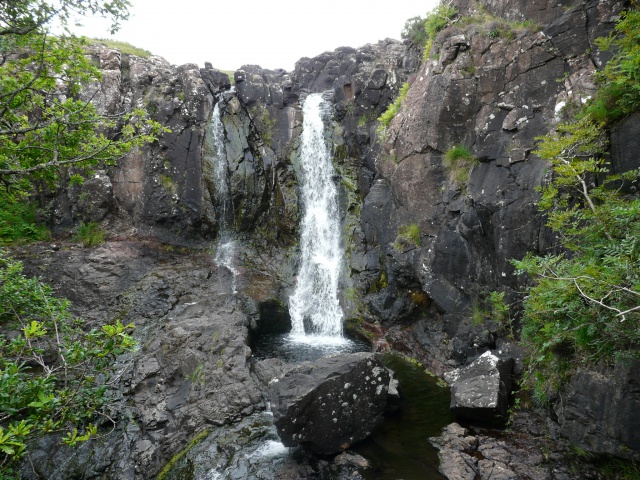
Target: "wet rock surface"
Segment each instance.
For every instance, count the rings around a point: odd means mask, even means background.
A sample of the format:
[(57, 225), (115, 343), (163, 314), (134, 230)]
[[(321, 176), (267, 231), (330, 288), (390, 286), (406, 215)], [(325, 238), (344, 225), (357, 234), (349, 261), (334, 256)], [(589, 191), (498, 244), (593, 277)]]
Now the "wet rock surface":
[(365, 438), (382, 423), (387, 401), (390, 379), (389, 372), (374, 354), (357, 353), (348, 355), (339, 355), (323, 358), (312, 363), (305, 363), (291, 370), (278, 380), (270, 383), (269, 392), (275, 425), (284, 444), (288, 446), (303, 445), (316, 453), (331, 454), (343, 451), (353, 444)]
[[(139, 478), (155, 473), (205, 429), (223, 429), (263, 408), (264, 384), (290, 367), (267, 360), (252, 371), (247, 344), (248, 329), (257, 326), (262, 308), (287, 299), (296, 267), (296, 239), (299, 210), (295, 173), (301, 122), (300, 102), (308, 93), (325, 91), (334, 104), (327, 138), (333, 146), (348, 264), (341, 286), (346, 317), (368, 323), (377, 346), (413, 356), (438, 375), (470, 364), (485, 351), (509, 348), (521, 372), (522, 351), (511, 339), (514, 324), (472, 321), (473, 308), (488, 310), (488, 292), (504, 291), (506, 303), (514, 303), (525, 284), (509, 262), (528, 251), (547, 252), (555, 242), (538, 213), (536, 188), (546, 180), (546, 166), (534, 153), (537, 139), (562, 119), (564, 106), (582, 103), (594, 90), (593, 75), (611, 55), (594, 48), (594, 38), (609, 34), (626, 2), (610, 0), (571, 2), (492, 0), (482, 3), (489, 12), (510, 21), (534, 20), (538, 25), (512, 31), (504, 38), (489, 35), (489, 25), (454, 25), (438, 35), (432, 57), (422, 64), (418, 53), (408, 45), (390, 39), (356, 49), (347, 47), (299, 61), (293, 73), (247, 65), (235, 73), (236, 92), (229, 91), (229, 78), (209, 65), (173, 66), (159, 57), (141, 58), (93, 45), (88, 52), (104, 71), (103, 79), (83, 92), (94, 100), (99, 111), (110, 114), (138, 105), (171, 129), (156, 142), (127, 156), (117, 166), (99, 170), (81, 186), (68, 188), (44, 207), (55, 232), (66, 231), (82, 221), (98, 221), (117, 238), (148, 234), (154, 240), (110, 242), (93, 251), (67, 245), (58, 251), (40, 245), (24, 253), (29, 273), (46, 277), (90, 323), (118, 319), (135, 322), (142, 350), (124, 360), (118, 389), (117, 430), (108, 438), (63, 455), (53, 439), (41, 439), (35, 467), (41, 476), (52, 478), (96, 477)], [(561, 425), (552, 436), (563, 433), (588, 451), (628, 457), (640, 449), (633, 412), (639, 395), (633, 373), (617, 367), (615, 371), (580, 371), (554, 411)], [(207, 254), (171, 252), (175, 245), (196, 245), (219, 234), (221, 214), (211, 176), (210, 119), (216, 101), (221, 107), (236, 227), (247, 241), (240, 252), (243, 267), (260, 279), (247, 283), (247, 300), (233, 297), (230, 272), (216, 267)], [(465, 447), (454, 456), (461, 475), (523, 475), (514, 462), (493, 459)], [(612, 137), (612, 163), (616, 171), (637, 167), (637, 115), (615, 127)], [(452, 146), (464, 144), (479, 161), (458, 178), (443, 163), (444, 155)], [(394, 99), (404, 81), (411, 84), (404, 104), (383, 135), (377, 133), (378, 117)], [(313, 478), (319, 468), (285, 463), (277, 478)], [(477, 7), (473, 1), (454, 0), (461, 15), (472, 15)], [(562, 470), (540, 478), (571, 478)], [(401, 233), (416, 225), (417, 239)]]
[(636, 360), (625, 363), (619, 363), (613, 369), (591, 370), (580, 370), (571, 379), (555, 408), (562, 433), (574, 444), (583, 445), (591, 452), (598, 454), (607, 454), (630, 459), (638, 459), (640, 448), (640, 420), (636, 412), (640, 406), (640, 393), (637, 388), (640, 383), (640, 370)]
[[(544, 252), (553, 247), (554, 238), (537, 212), (538, 193), (535, 188), (545, 181), (546, 165), (534, 153), (537, 137), (549, 131), (562, 117), (562, 107), (580, 102), (594, 91), (593, 73), (606, 57), (600, 51), (587, 49), (594, 36), (609, 32), (623, 5), (620, 1), (588, 2), (565, 10), (549, 1), (533, 6), (518, 1), (490, 2), (483, 4), (487, 11), (511, 21), (529, 19), (539, 23), (539, 27), (513, 31), (513, 38), (489, 38), (490, 24), (455, 25), (439, 33), (431, 56), (410, 79), (410, 86), (403, 106), (388, 127), (376, 161), (374, 181), (369, 191), (365, 191), (361, 214), (364, 245), (354, 257), (353, 269), (357, 271), (354, 282), (364, 293), (369, 311), (389, 332), (388, 341), (394, 349), (410, 351), (438, 374), (468, 364), (507, 335), (497, 322), (472, 323), (471, 314), (474, 308), (489, 309), (485, 301), (489, 291), (504, 291), (506, 303), (513, 303), (525, 284), (508, 261), (523, 257), (527, 251)], [(442, 160), (447, 151), (457, 145), (465, 145), (478, 162), (463, 169), (458, 179)], [(461, 15), (477, 15), (477, 5), (461, 0), (454, 3)], [(412, 242), (402, 238), (401, 231), (412, 225), (420, 234)], [(618, 133), (616, 151), (623, 151), (629, 143)], [(619, 132), (631, 131), (630, 125), (622, 125)]]

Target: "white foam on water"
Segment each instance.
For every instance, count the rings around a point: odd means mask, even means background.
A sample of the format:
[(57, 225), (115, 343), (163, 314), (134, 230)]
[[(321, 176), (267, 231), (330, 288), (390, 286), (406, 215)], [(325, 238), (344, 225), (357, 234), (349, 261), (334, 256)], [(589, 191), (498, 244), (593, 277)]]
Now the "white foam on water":
[(288, 453), (288, 448), (286, 447), (280, 442), (272, 440), (268, 440), (253, 452), (252, 457), (265, 458), (272, 458), (286, 456)]

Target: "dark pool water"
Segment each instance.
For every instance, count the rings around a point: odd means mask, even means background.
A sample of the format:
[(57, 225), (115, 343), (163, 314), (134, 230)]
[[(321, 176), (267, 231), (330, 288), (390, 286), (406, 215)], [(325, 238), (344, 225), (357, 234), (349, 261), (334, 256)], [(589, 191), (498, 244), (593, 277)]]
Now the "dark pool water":
[(395, 355), (386, 355), (385, 364), (394, 371), (400, 383), (402, 399), (402, 406), (399, 412), (386, 418), (382, 427), (374, 432), (372, 436), (351, 449), (370, 460), (371, 468), (361, 472), (366, 480), (427, 480), (444, 478), (438, 472), (438, 461), (437, 450), (427, 442), (429, 437), (439, 435), (443, 427), (454, 420), (449, 408), (450, 396), (449, 389), (438, 385), (437, 379), (425, 373), (423, 368)]
[(304, 339), (296, 338), (287, 333), (285, 334), (263, 334), (254, 339), (251, 345), (254, 359), (259, 360), (270, 358), (278, 358), (288, 363), (298, 363), (316, 360), (322, 357), (331, 355), (371, 351), (370, 347), (366, 342), (346, 338), (340, 339), (308, 336)]

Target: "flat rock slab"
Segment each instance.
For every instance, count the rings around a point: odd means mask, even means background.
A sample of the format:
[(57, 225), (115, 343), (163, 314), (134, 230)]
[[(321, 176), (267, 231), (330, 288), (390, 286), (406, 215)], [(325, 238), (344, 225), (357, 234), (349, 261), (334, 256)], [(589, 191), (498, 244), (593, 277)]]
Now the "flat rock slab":
[(275, 424), (283, 444), (287, 446), (303, 445), (316, 453), (329, 454), (340, 452), (366, 437), (382, 423), (390, 384), (390, 373), (376, 356), (370, 353), (357, 353), (323, 358), (315, 362), (303, 364), (286, 373), (282, 378), (269, 384), (269, 393)]

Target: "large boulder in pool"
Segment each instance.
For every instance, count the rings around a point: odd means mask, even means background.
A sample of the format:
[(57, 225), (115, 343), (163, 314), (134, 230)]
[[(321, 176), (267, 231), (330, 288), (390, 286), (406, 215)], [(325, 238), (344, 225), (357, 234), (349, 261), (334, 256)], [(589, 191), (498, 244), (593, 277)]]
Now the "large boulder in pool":
[(445, 378), (451, 387), (451, 409), (458, 416), (490, 423), (503, 423), (507, 418), (507, 413), (511, 388), (511, 378), (514, 362), (512, 358), (501, 358), (488, 350), (469, 365), (445, 374)]
[(291, 370), (278, 380), (270, 383), (269, 392), (275, 424), (283, 444), (287, 446), (301, 445), (318, 454), (331, 454), (343, 451), (355, 443), (365, 438), (382, 423), (387, 401), (391, 376), (389, 372), (375, 355), (370, 353), (356, 353), (322, 358), (314, 362), (307, 362)]

